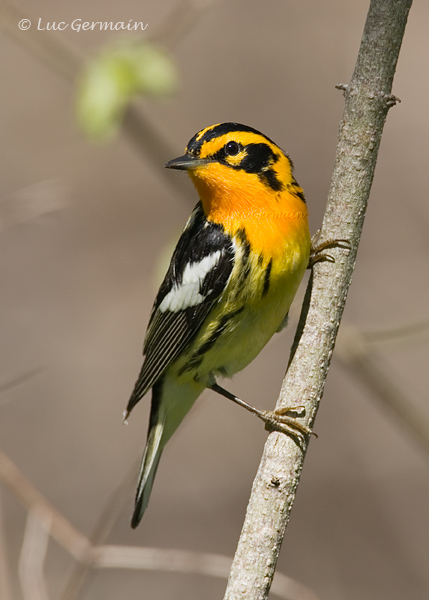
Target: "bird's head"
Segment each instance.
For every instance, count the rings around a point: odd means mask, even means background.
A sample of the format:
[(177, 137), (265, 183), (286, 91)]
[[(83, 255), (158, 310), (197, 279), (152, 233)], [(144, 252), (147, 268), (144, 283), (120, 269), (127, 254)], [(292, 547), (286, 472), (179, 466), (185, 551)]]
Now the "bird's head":
[(239, 191), (243, 193), (268, 192), (275, 195), (297, 184), (292, 173), (293, 165), (286, 153), (267, 137), (255, 129), (238, 123), (220, 123), (201, 130), (189, 141), (184, 155), (169, 161), (165, 166), (170, 169), (179, 169), (187, 171), (201, 195), (205, 196), (209, 189), (212, 193), (218, 188), (222, 193)]
[(258, 131), (245, 125), (230, 122), (215, 125), (205, 128), (192, 137), (187, 146), (184, 155), (170, 161), (164, 166), (174, 169), (187, 170), (197, 189), (204, 206), (207, 210), (209, 204), (222, 202), (236, 205), (241, 204), (243, 199), (269, 198), (280, 198), (283, 192), (290, 192), (304, 200), (303, 193), (293, 176), (293, 165), (287, 154), (270, 139)]

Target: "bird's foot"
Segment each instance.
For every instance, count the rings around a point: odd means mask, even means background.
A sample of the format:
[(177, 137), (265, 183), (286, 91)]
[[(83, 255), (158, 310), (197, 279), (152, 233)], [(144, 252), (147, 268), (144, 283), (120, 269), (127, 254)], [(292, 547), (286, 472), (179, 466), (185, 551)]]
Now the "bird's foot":
[(306, 438), (311, 435), (318, 436), (309, 427), (304, 424), (300, 423), (297, 419), (305, 415), (305, 406), (295, 406), (293, 407), (286, 407), (270, 411), (261, 411), (260, 417), (265, 423), (265, 428), (269, 431), (278, 431), (286, 434), (298, 439), (301, 445), (305, 442)]
[(349, 250), (351, 249), (351, 245), (349, 241), (344, 239), (329, 239), (319, 243), (320, 231), (319, 229), (312, 238), (309, 262), (307, 268), (311, 269), (318, 262), (328, 261), (334, 263), (335, 259), (332, 255), (325, 252), (325, 250), (332, 248), (340, 248)]
[(223, 388), (214, 382), (210, 385), (210, 389), (236, 403), (255, 415), (265, 423), (265, 428), (269, 431), (277, 431), (293, 437), (298, 442), (301, 447), (305, 445), (306, 438), (311, 434), (317, 436), (311, 429), (296, 419), (305, 416), (305, 406), (300, 406), (286, 407), (277, 409), (270, 411), (262, 410), (254, 407)]

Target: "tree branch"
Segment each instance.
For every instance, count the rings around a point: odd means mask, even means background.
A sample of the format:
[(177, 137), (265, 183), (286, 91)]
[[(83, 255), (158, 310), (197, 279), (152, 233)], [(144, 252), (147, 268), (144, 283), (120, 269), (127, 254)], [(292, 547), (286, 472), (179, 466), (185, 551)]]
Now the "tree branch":
[[(24, 35), (17, 27), (17, 23), (24, 17), (28, 17), (28, 12), (22, 13), (11, 4), (3, 1), (1, 11), (0, 30), (13, 39), (37, 59), (65, 81), (70, 84), (74, 85), (82, 70), (83, 58), (77, 50), (68, 46), (59, 36), (49, 31), (44, 31), (42, 36), (33, 28), (28, 29)], [(173, 180), (166, 172), (163, 166), (166, 160), (175, 154), (170, 143), (165, 139), (158, 127), (153, 124), (140, 108), (133, 104), (128, 107), (124, 117), (123, 131), (138, 151), (154, 170), (168, 186), (174, 186), (174, 192), (184, 198), (188, 204), (189, 188), (186, 179), (178, 177)], [(184, 19), (190, 18), (193, 12), (200, 14), (196, 7), (191, 7), (185, 12)], [(176, 26), (181, 30), (182, 20), (176, 18)], [(206, 8), (212, 3), (208, 0), (203, 4)]]
[[(50, 536), (83, 568), (76, 570), (67, 585), (62, 598), (73, 599), (79, 597), (85, 577), (95, 569), (130, 569), (195, 574), (226, 578), (232, 561), (230, 557), (219, 555), (171, 549), (100, 545), (99, 541), (104, 535), (115, 515), (121, 506), (123, 488), (128, 486), (129, 474), (113, 495), (100, 520), (91, 540), (74, 528), (70, 522), (52, 506), (5, 454), (0, 451), (0, 483), (6, 486), (28, 511), (27, 522), (19, 563), (19, 572), (23, 596), (27, 600), (49, 600), (44, 569), (44, 565)], [(318, 600), (317, 596), (309, 589), (298, 582), (278, 572), (272, 590), (282, 600)], [(0, 536), (0, 600), (11, 600), (11, 594), (8, 573), (8, 564), (4, 543), (4, 536)], [(0, 534), (3, 533), (2, 513), (0, 504)]]
[[(388, 110), (397, 100), (391, 96), (392, 84), (406, 23), (412, 0), (371, 0), (361, 44), (352, 80), (348, 86), (341, 86), (345, 95), (345, 107), (340, 127), (335, 164), (320, 240), (348, 239), (352, 247), (348, 255), (339, 248), (332, 250), (336, 263), (320, 262), (315, 265), (307, 291), (287, 373), (276, 408), (305, 405), (308, 425), (313, 425), (323, 390), (354, 267), (384, 124)], [(241, 535), (229, 578), (225, 599), (263, 600), (268, 596), (283, 538), (293, 504), (307, 448), (300, 448), (293, 439), (275, 432), (269, 436), (253, 487)]]

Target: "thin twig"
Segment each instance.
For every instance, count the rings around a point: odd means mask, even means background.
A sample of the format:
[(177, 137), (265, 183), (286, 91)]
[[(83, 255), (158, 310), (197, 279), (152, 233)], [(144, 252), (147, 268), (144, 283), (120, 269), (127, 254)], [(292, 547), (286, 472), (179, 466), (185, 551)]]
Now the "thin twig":
[(6, 537), (6, 533), (4, 525), (4, 516), (1, 495), (0, 498), (0, 598), (3, 600), (12, 600), (12, 594), (10, 580), (11, 582), (7, 548)]
[(375, 344), (387, 342), (394, 343), (414, 342), (419, 339), (426, 338), (429, 333), (429, 321), (420, 321), (411, 323), (405, 325), (395, 326), (387, 328), (364, 331), (362, 333), (367, 343)]
[(341, 334), (338, 338), (338, 342), (336, 350), (336, 357), (340, 362), (359, 382), (363, 382), (371, 391), (375, 398), (396, 417), (401, 426), (408, 430), (426, 452), (429, 452), (429, 421), (425, 411), (419, 410), (415, 402), (404, 393), (396, 380), (395, 374), (387, 371), (373, 347), (372, 343), (368, 343), (366, 334), (361, 333), (348, 325), (347, 328), (342, 328)]
[(174, 193), (178, 192), (179, 197), (189, 205), (191, 196), (188, 178), (182, 177), (183, 173), (178, 173), (176, 177), (166, 176), (167, 170), (163, 168), (166, 161), (180, 153), (165, 138), (158, 127), (151, 121), (145, 117), (141, 109), (134, 105), (130, 105), (126, 111), (122, 125), (122, 130), (138, 151), (167, 185)]
[(176, 2), (173, 8), (156, 31), (150, 36), (153, 42), (161, 44), (169, 49), (173, 49), (186, 35), (195, 25), (199, 19), (209, 8), (215, 4), (219, 4), (226, 0), (183, 0), (180, 2)]
[[(412, 0), (371, 0), (355, 70), (350, 84), (343, 87), (346, 99), (340, 130), (334, 170), (320, 240), (345, 239), (350, 241), (351, 249), (348, 254), (339, 248), (332, 250), (336, 263), (320, 262), (315, 265), (310, 279), (287, 374), (284, 380), (277, 408), (305, 405), (307, 415), (306, 424), (312, 427), (322, 394), (353, 271), (384, 124), (388, 110), (394, 102), (391, 92), (393, 79), (407, 19)], [(268, 438), (258, 472), (254, 482), (241, 535), (231, 571), (225, 599), (265, 600), (268, 596), (282, 542), (297, 490), (306, 450), (299, 448), (292, 439), (279, 433), (272, 433)]]
[[(147, 570), (205, 575), (226, 578), (232, 561), (231, 557), (177, 550), (104, 545), (93, 545), (90, 540), (72, 526), (57, 510), (53, 508), (36, 488), (32, 485), (7, 456), (0, 452), (0, 482), (10, 490), (27, 509), (29, 513), (20, 562), (20, 576), (25, 600), (47, 600), (46, 586), (44, 581), (43, 568), (49, 534), (78, 562), (89, 569), (98, 568), (102, 569), (109, 568)], [(318, 600), (313, 592), (296, 581), (282, 574), (277, 574), (273, 588), (273, 592), (284, 600)], [(126, 478), (123, 483), (112, 496), (94, 537), (105, 536), (120, 507), (112, 505), (121, 497), (124, 488), (129, 483)], [(70, 593), (79, 593), (82, 580), (78, 577), (78, 585), (69, 588)], [(79, 576), (87, 574), (85, 570), (76, 572)], [(6, 594), (0, 600), (9, 600)]]
[[(124, 504), (128, 499), (130, 494), (128, 492), (134, 488), (135, 482), (135, 474), (137, 466), (134, 464), (122, 482), (113, 492), (108, 500), (96, 525), (93, 532), (88, 541), (89, 544), (94, 548), (103, 542), (109, 535), (119, 515), (122, 511)], [(94, 566), (95, 554), (92, 552), (87, 554), (87, 560), (83, 561), (77, 562), (66, 584), (60, 600), (74, 600), (78, 598), (88, 575)]]
[(0, 385), (0, 394), (15, 388), (27, 382), (37, 376), (43, 371), (43, 367), (38, 367), (31, 370), (24, 372), (9, 380), (1, 384)]
[[(83, 59), (77, 51), (67, 46), (59, 36), (49, 31), (37, 32), (33, 27), (23, 32), (18, 29), (18, 22), (23, 18), (29, 18), (33, 22), (37, 21), (29, 15), (22, 13), (7, 2), (3, 2), (1, 8), (0, 28), (39, 61), (44, 64), (65, 81), (74, 86), (77, 79), (83, 67)], [(164, 137), (160, 129), (148, 118), (144, 115), (141, 108), (131, 104), (126, 111), (123, 123), (123, 131), (128, 139), (133, 143), (139, 152), (169, 187), (189, 204), (189, 185), (187, 178), (178, 176), (174, 178), (167, 176), (163, 164), (178, 153)]]
[(24, 538), (19, 563), (19, 574), (24, 600), (49, 600), (44, 574), (43, 568), (49, 540), (50, 518), (50, 514), (49, 510), (43, 509), (39, 506), (29, 511), (26, 525)]
[(0, 482), (7, 486), (21, 503), (29, 510), (37, 510), (44, 514), (49, 514), (50, 522), (50, 532), (52, 537), (77, 560), (85, 560), (88, 552), (90, 551), (91, 547), (86, 537), (73, 527), (67, 519), (48, 503), (41, 493), (36, 489), (6, 455), (0, 451)]
[[(66, 45), (64, 41), (60, 41), (59, 37), (49, 32), (38, 32), (34, 25), (36, 19), (29, 15), (27, 10), (25, 14), (13, 5), (3, 0), (0, 9), (1, 13), (0, 26), (3, 32), (10, 37), (30, 54), (66, 81), (73, 82), (80, 68), (82, 61), (81, 57), (77, 51)], [(33, 24), (27, 31), (21, 31), (17, 24), (24, 18), (30, 19)]]
[[(233, 558), (221, 555), (169, 549), (113, 546), (101, 546), (95, 549), (94, 566), (100, 568), (110, 568), (133, 569), (194, 574), (217, 577), (225, 579), (228, 575)], [(272, 590), (275, 595), (286, 600), (317, 600), (317, 596), (309, 589), (283, 574), (277, 574)]]

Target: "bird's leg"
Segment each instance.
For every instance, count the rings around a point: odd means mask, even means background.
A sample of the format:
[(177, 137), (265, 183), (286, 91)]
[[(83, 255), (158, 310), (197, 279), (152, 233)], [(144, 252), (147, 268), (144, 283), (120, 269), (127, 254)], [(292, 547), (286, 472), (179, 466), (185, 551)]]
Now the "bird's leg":
[(350, 250), (351, 246), (349, 241), (344, 239), (330, 239), (320, 243), (319, 244), (320, 230), (318, 230), (311, 240), (311, 245), (309, 262), (307, 268), (311, 269), (317, 262), (325, 261), (332, 262), (336, 262), (333, 256), (324, 252), (327, 249), (337, 247)]
[[(270, 431), (278, 431), (294, 437), (298, 439), (301, 445), (305, 442), (306, 437), (312, 434), (318, 437), (310, 428), (305, 425), (298, 422), (296, 417), (303, 417), (306, 409), (302, 406), (287, 407), (271, 411), (266, 411), (258, 409), (249, 404), (223, 388), (214, 382), (208, 387), (217, 393), (231, 400), (257, 416), (265, 422), (265, 428)], [(293, 413), (296, 415), (292, 417), (289, 413)]]

